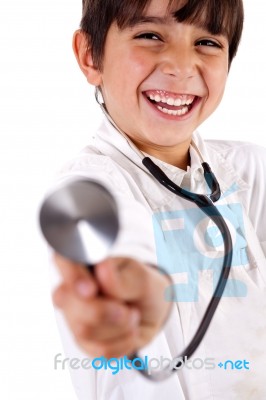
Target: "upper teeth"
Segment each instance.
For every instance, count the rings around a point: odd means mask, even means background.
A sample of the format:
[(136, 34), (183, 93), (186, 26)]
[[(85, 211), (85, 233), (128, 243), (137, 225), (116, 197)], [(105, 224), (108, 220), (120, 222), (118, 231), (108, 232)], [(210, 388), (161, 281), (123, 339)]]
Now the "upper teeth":
[(181, 98), (177, 98), (175, 99), (172, 97), (162, 97), (161, 95), (157, 94), (155, 95), (151, 94), (147, 96), (154, 101), (163, 103), (167, 104), (171, 106), (180, 106), (191, 105), (193, 102), (195, 97), (192, 98), (192, 97), (189, 98), (185, 96), (183, 96), (182, 100)]

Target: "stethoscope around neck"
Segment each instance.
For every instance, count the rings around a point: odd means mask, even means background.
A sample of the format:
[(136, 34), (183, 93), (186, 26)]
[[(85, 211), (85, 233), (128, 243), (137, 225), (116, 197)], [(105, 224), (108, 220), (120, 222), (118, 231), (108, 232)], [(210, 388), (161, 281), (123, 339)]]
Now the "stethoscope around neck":
[[(170, 376), (179, 369), (186, 360), (190, 359), (202, 341), (208, 329), (223, 294), (230, 272), (232, 261), (232, 247), (233, 249), (231, 234), (223, 217), (214, 203), (220, 199), (221, 193), (220, 187), (218, 182), (208, 163), (204, 161), (202, 156), (199, 150), (193, 141), (191, 144), (198, 154), (202, 162), (205, 180), (211, 192), (209, 195), (193, 193), (177, 185), (172, 181), (168, 177), (149, 157), (144, 155), (134, 144), (128, 137), (117, 125), (113, 120), (106, 108), (100, 88), (96, 88), (95, 97), (97, 102), (100, 106), (104, 114), (113, 127), (125, 138), (132, 149), (141, 157), (142, 163), (155, 179), (164, 187), (176, 195), (184, 199), (197, 205), (214, 223), (218, 228), (222, 236), (224, 244), (224, 257), (223, 264), (218, 283), (211, 299), (208, 305), (201, 322), (194, 336), (191, 341), (181, 354), (176, 359), (178, 360), (173, 368), (168, 368), (153, 374), (148, 374), (146, 370), (140, 369), (140, 372), (147, 378), (154, 381), (160, 381), (165, 379)], [(137, 358), (137, 354), (131, 356), (132, 360)], [(98, 98), (101, 94), (102, 101)], [(141, 368), (141, 361), (139, 365)]]
[[(214, 205), (211, 203), (219, 200), (221, 193), (219, 184), (208, 163), (204, 161), (200, 151), (196, 145), (192, 139), (191, 144), (199, 156), (201, 160), (204, 173), (204, 177), (206, 182), (208, 186), (211, 191), (209, 198), (205, 195), (197, 194), (184, 189), (177, 185), (173, 183), (161, 169), (148, 157), (144, 155), (130, 139), (118, 126), (114, 121), (110, 115), (104, 103), (102, 93), (100, 88), (96, 87), (95, 92), (95, 98), (101, 109), (104, 114), (113, 127), (123, 136), (133, 150), (141, 159), (143, 164), (160, 184), (164, 186), (169, 190), (181, 197), (196, 204), (200, 207)], [(213, 202), (209, 203), (209, 199)]]
[[(85, 264), (93, 274), (95, 264), (101, 261), (104, 255), (108, 257), (108, 252), (117, 237), (119, 229), (118, 212), (117, 205), (109, 191), (97, 182), (82, 178), (71, 180), (65, 184), (64, 182), (53, 192), (49, 194), (43, 203), (40, 212), (40, 225), (47, 242), (61, 255), (74, 261)], [(205, 335), (224, 292), (230, 271), (232, 260), (232, 240), (230, 232), (222, 216), (214, 203), (219, 200), (221, 193), (219, 184), (209, 165), (204, 161), (200, 152), (195, 143), (191, 143), (199, 155), (202, 165), (206, 182), (211, 192), (209, 195), (194, 193), (180, 187), (170, 180), (167, 176), (148, 156), (144, 155), (115, 123), (109, 114), (103, 100), (98, 99), (101, 92), (97, 87), (95, 97), (105, 115), (114, 128), (124, 137), (134, 152), (138, 154), (148, 172), (165, 188), (181, 198), (197, 205), (216, 225), (221, 233), (224, 243), (224, 260), (218, 283), (199, 326), (193, 338), (181, 354), (174, 359), (174, 365), (152, 374), (143, 368), (145, 364), (137, 354), (131, 355), (130, 359), (134, 361), (135, 368), (147, 378), (153, 381), (160, 381), (165, 379), (181, 368), (186, 361), (190, 359), (202, 341)], [(174, 301), (174, 293), (169, 301)], [(171, 284), (172, 280), (168, 274)], [(166, 271), (161, 271), (167, 275)]]

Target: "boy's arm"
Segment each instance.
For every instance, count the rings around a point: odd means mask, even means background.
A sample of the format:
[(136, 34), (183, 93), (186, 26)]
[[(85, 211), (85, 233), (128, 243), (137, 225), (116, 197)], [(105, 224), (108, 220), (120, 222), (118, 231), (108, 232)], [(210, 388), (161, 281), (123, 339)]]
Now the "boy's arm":
[[(109, 260), (95, 267), (97, 277), (92, 277), (83, 266), (72, 263), (58, 256), (54, 259), (62, 277), (62, 282), (54, 293), (54, 304), (61, 309), (77, 343), (92, 356), (96, 354), (108, 355), (108, 350), (101, 348), (96, 353), (96, 342), (107, 343), (107, 339), (100, 341), (97, 328), (106, 333), (108, 339), (114, 341), (111, 337), (111, 328), (115, 337), (131, 335), (130, 345), (125, 344), (118, 349), (124, 355), (129, 354), (148, 343), (161, 328), (171, 305), (164, 300), (164, 290), (169, 284), (168, 278), (148, 265), (156, 265), (156, 255), (151, 212), (144, 206), (145, 200), (137, 184), (133, 186), (125, 178), (123, 171), (108, 157), (85, 153), (66, 166), (60, 177), (60, 182), (77, 177), (84, 177), (98, 182), (108, 189), (116, 200), (119, 212), (119, 234), (115, 244), (110, 251)], [(117, 322), (117, 328), (112, 320), (104, 322), (104, 318), (111, 318), (107, 308), (111, 306), (111, 301), (121, 313), (121, 320)], [(92, 292), (86, 296), (84, 284), (78, 285), (79, 280), (87, 284), (91, 284)], [(59, 322), (63, 341), (68, 334)], [(133, 285), (131, 290), (139, 290), (132, 299), (127, 296), (132, 296), (129, 284)], [(136, 319), (134, 330), (129, 322), (130, 318)], [(119, 277), (119, 287), (115, 282), (115, 277)], [(110, 259), (115, 260), (111, 268)], [(111, 349), (111, 354), (114, 354), (114, 345)], [(97, 294), (100, 288), (102, 295)], [(123, 283), (127, 277), (127, 284)], [(96, 319), (90, 321), (91, 316)], [(70, 342), (64, 346), (69, 347)], [(84, 310), (79, 314), (78, 310)]]
[(110, 258), (95, 266), (95, 276), (88, 272), (82, 265), (71, 262), (56, 254), (54, 259), (62, 278), (61, 284), (55, 291), (53, 297), (55, 305), (61, 309), (78, 345), (88, 354), (93, 357), (119, 357), (132, 354), (152, 340), (162, 327), (169, 313), (171, 305), (164, 300), (164, 291), (169, 285), (169, 279), (154, 268), (131, 259), (123, 258)]

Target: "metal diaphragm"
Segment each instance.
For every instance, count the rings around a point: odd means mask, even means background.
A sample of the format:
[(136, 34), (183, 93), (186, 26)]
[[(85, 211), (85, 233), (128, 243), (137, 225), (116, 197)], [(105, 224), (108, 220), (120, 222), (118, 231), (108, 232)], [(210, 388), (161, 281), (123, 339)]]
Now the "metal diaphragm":
[(41, 207), (40, 214), (40, 225), (43, 234), (50, 246), (57, 252), (68, 259), (88, 265), (93, 265), (103, 260), (107, 255), (117, 236), (119, 228), (118, 213), (117, 206), (113, 197), (108, 190), (97, 182), (82, 178), (69, 181), (63, 184), (47, 196)]

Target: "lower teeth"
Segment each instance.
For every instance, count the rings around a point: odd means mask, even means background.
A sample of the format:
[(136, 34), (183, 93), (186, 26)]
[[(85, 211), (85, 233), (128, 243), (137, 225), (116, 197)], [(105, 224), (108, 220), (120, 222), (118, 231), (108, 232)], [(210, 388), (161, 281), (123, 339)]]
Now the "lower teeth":
[(188, 113), (189, 109), (188, 107), (183, 107), (182, 109), (176, 110), (172, 110), (164, 108), (160, 106), (157, 106), (158, 109), (162, 112), (169, 115), (177, 116), (186, 115), (184, 114)]

